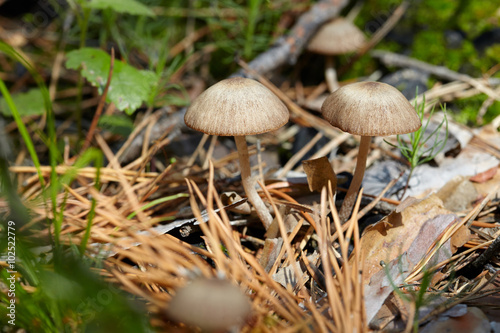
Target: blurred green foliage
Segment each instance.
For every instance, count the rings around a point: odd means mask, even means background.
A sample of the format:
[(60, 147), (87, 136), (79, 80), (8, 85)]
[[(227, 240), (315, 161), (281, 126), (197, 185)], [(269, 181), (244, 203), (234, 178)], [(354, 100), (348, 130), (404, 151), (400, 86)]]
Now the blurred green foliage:
[[(474, 39), (483, 33), (499, 26), (500, 18), (497, 12), (500, 5), (500, 0), (486, 1), (478, 1), (424, 0), (419, 1), (412, 1), (404, 17), (387, 39), (378, 44), (378, 48), (405, 53), (417, 59), (436, 65), (445, 66), (456, 71), (461, 71), (470, 75), (477, 76), (485, 72), (499, 62), (499, 53), (490, 51), (496, 46), (491, 46), (483, 52), (478, 52), (473, 43)], [(391, 14), (394, 9), (402, 1), (384, 0), (367, 1), (355, 22), (358, 26), (371, 30), (380, 26)], [(464, 36), (457, 46), (446, 40), (446, 35), (451, 32)], [(397, 48), (391, 39), (395, 38), (403, 40)]]
[[(12, 99), (17, 106), (21, 115), (21, 116), (40, 115), (44, 114), (45, 110), (43, 97), (40, 89), (35, 88), (22, 93), (17, 93), (12, 95)], [(6, 116), (12, 116), (12, 112), (11, 112), (5, 99), (0, 97), (0, 113)]]
[[(500, 26), (500, 0), (484, 1), (421, 0), (412, 1), (404, 17), (393, 31), (382, 42), (378, 44), (377, 48), (405, 54), (433, 65), (444, 66), (452, 70), (470, 75), (474, 77), (480, 77), (500, 63), (500, 45), (486, 41), (487, 47), (483, 49), (478, 40), (481, 35)], [(382, 25), (392, 12), (401, 2), (393, 0), (374, 0), (366, 1), (355, 23), (369, 34)], [(476, 125), (477, 111), (486, 97), (481, 96), (455, 101), (450, 104), (453, 118), (471, 126)], [(378, 66), (374, 60), (368, 59), (363, 59), (352, 67), (351, 71), (345, 77), (354, 77), (368, 75)], [(499, 103), (494, 103), (488, 110), (484, 118), (485, 122), (491, 121), (494, 117), (500, 115)], [(493, 71), (493, 77), (500, 77), (500, 72)], [(436, 82), (435, 78), (431, 78), (430, 83)]]
[[(473, 97), (456, 100), (453, 104), (453, 109), (454, 119), (463, 124), (470, 126), (476, 125), (476, 120), (478, 111), (486, 100), (487, 96), (485, 94), (481, 94)], [(500, 115), (500, 102), (495, 101), (488, 109), (483, 118), (484, 123), (488, 123), (492, 121), (496, 116)]]

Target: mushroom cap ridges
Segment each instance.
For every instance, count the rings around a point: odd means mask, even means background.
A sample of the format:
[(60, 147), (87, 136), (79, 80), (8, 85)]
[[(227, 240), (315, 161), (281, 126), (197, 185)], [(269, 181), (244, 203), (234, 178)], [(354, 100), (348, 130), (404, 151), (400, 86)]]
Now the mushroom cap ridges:
[(341, 87), (336, 91), (329, 95), (322, 105), (321, 111), (324, 118), (334, 126), (348, 133), (364, 136), (384, 136), (409, 133), (418, 130), (421, 126), (421, 122), (419, 117), (414, 108), (399, 90), (387, 84), (378, 82), (359, 82)]
[(240, 136), (258, 134), (275, 130), (286, 124), (289, 118), (289, 111), (280, 99), (262, 84), (254, 80), (240, 77), (236, 77), (223, 80), (207, 89), (194, 100), (186, 113), (184, 119), (187, 126), (198, 131), (211, 135), (228, 136)]
[(356, 51), (365, 43), (365, 37), (362, 31), (350, 21), (343, 18), (339, 17), (323, 25), (311, 39), (308, 44), (307, 49), (312, 52), (327, 55), (334, 55), (343, 54)]

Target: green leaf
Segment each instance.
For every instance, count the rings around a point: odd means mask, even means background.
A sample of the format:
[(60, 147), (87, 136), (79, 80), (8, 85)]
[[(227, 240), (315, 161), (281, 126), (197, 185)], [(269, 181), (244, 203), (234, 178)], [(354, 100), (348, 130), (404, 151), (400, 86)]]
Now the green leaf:
[[(11, 95), (12, 99), (18, 110), (20, 116), (41, 115), (45, 113), (45, 109), (44, 100), (41, 90), (35, 88), (28, 91), (24, 93), (17, 93)], [(0, 98), (0, 112), (5, 116), (12, 116), (11, 110), (8, 106), (6, 101), (4, 98)]]
[[(158, 77), (154, 72), (146, 70), (139, 70), (118, 60), (115, 60), (111, 83), (107, 95), (107, 102), (113, 102), (118, 109), (124, 111), (128, 114), (131, 114), (147, 100), (154, 86), (158, 82)], [(107, 80), (110, 64), (110, 56), (105, 52), (99, 49), (91, 48), (80, 48), (82, 49), (72, 51), (67, 54), (66, 68), (71, 69), (81, 69), (81, 73), (93, 86), (97, 87), (102, 95)]]
[(90, 8), (97, 9), (105, 9), (109, 8), (116, 12), (121, 13), (125, 13), (129, 14), (134, 15), (155, 16), (154, 12), (148, 7), (137, 1), (133, 0), (93, 0), (85, 4)]

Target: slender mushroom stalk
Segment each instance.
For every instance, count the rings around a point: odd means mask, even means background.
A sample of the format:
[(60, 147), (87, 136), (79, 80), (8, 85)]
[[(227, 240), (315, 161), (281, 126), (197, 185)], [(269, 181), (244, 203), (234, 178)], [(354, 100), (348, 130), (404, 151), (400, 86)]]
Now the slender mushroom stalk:
[(361, 138), (355, 172), (351, 183), (339, 213), (339, 217), (343, 223), (349, 218), (359, 189), (363, 179), (370, 142), (372, 136), (384, 136), (414, 132), (421, 127), (421, 121), (414, 108), (399, 90), (387, 84), (376, 82), (359, 82), (344, 86), (329, 95), (324, 102), (321, 109), (323, 117), (334, 126), (346, 132), (361, 136)]
[(244, 136), (236, 136), (234, 137), (238, 153), (239, 159), (242, 184), (249, 201), (254, 206), (257, 213), (259, 217), (263, 223), (266, 229), (271, 225), (273, 219), (268, 209), (258, 194), (255, 188), (255, 180), (252, 178), (248, 150), (246, 141)]
[(343, 203), (339, 212), (339, 217), (342, 222), (347, 221), (347, 220), (351, 214), (356, 200), (356, 196), (361, 186), (364, 175), (368, 153), (370, 148), (371, 136), (361, 136), (361, 139), (358, 153), (354, 175), (345, 197)]
[(336, 70), (334, 66), (334, 60), (333, 56), (327, 56), (325, 60), (325, 77), (329, 91), (332, 92), (336, 91), (339, 87)]
[(191, 128), (210, 135), (229, 136), (234, 136), (239, 156), (242, 184), (250, 202), (254, 207), (266, 230), (270, 225), (273, 219), (269, 211), (255, 189), (255, 183), (251, 177), (249, 157), (245, 136), (258, 134), (273, 131), (281, 127), (287, 123), (289, 118), (289, 111), (279, 98), (263, 85), (254, 80), (238, 77), (223, 80), (209, 88), (196, 98), (186, 112), (184, 119), (187, 126)]

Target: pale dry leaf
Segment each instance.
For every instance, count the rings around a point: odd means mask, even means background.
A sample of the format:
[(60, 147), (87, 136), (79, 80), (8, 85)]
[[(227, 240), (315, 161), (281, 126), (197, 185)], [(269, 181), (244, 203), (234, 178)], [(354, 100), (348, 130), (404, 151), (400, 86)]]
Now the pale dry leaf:
[(456, 212), (462, 211), (470, 207), (472, 202), (478, 198), (478, 194), (473, 184), (464, 176), (457, 176), (451, 180), (437, 192), (437, 196), (442, 200), (445, 208), (450, 210)]
[(273, 266), (280, 252), (283, 245), (283, 240), (280, 236), (279, 238), (266, 238), (263, 250), (259, 260), (260, 265), (264, 268), (266, 272), (269, 272)]
[[(436, 195), (432, 195), (425, 199), (410, 205), (398, 213), (394, 212), (380, 222), (365, 229), (362, 239), (362, 255), (365, 259), (363, 274), (363, 283), (368, 284), (371, 277), (382, 269), (380, 265), (380, 261), (390, 262), (409, 249), (413, 242), (422, 231), (422, 227), (426, 222), (439, 216), (451, 214), (454, 218), (455, 215), (444, 208), (441, 200)], [(427, 237), (431, 237), (433, 242), (440, 234), (432, 236), (427, 233)], [(412, 254), (412, 262), (415, 263), (416, 254)], [(445, 218), (449, 223), (455, 219), (451, 218)], [(421, 250), (427, 252), (427, 248)], [(439, 222), (439, 219), (434, 222)]]
[(315, 159), (302, 161), (302, 165), (305, 173), (306, 173), (310, 191), (315, 191), (320, 192), (324, 186), (328, 188), (328, 181), (330, 181), (332, 185), (333, 192), (335, 192), (337, 187), (337, 178), (335, 173), (327, 157), (325, 156)]
[[(364, 298), (367, 322), (371, 322), (379, 311), (389, 295), (394, 291), (393, 285), (397, 286), (403, 282), (409, 272), (409, 263), (406, 253), (388, 262), (386, 262), (382, 265), (380, 265), (383, 261), (379, 263), (380, 270), (372, 276), (369, 285), (365, 285), (365, 291), (364, 289), (365, 296)], [(381, 266), (385, 265), (385, 269)]]

